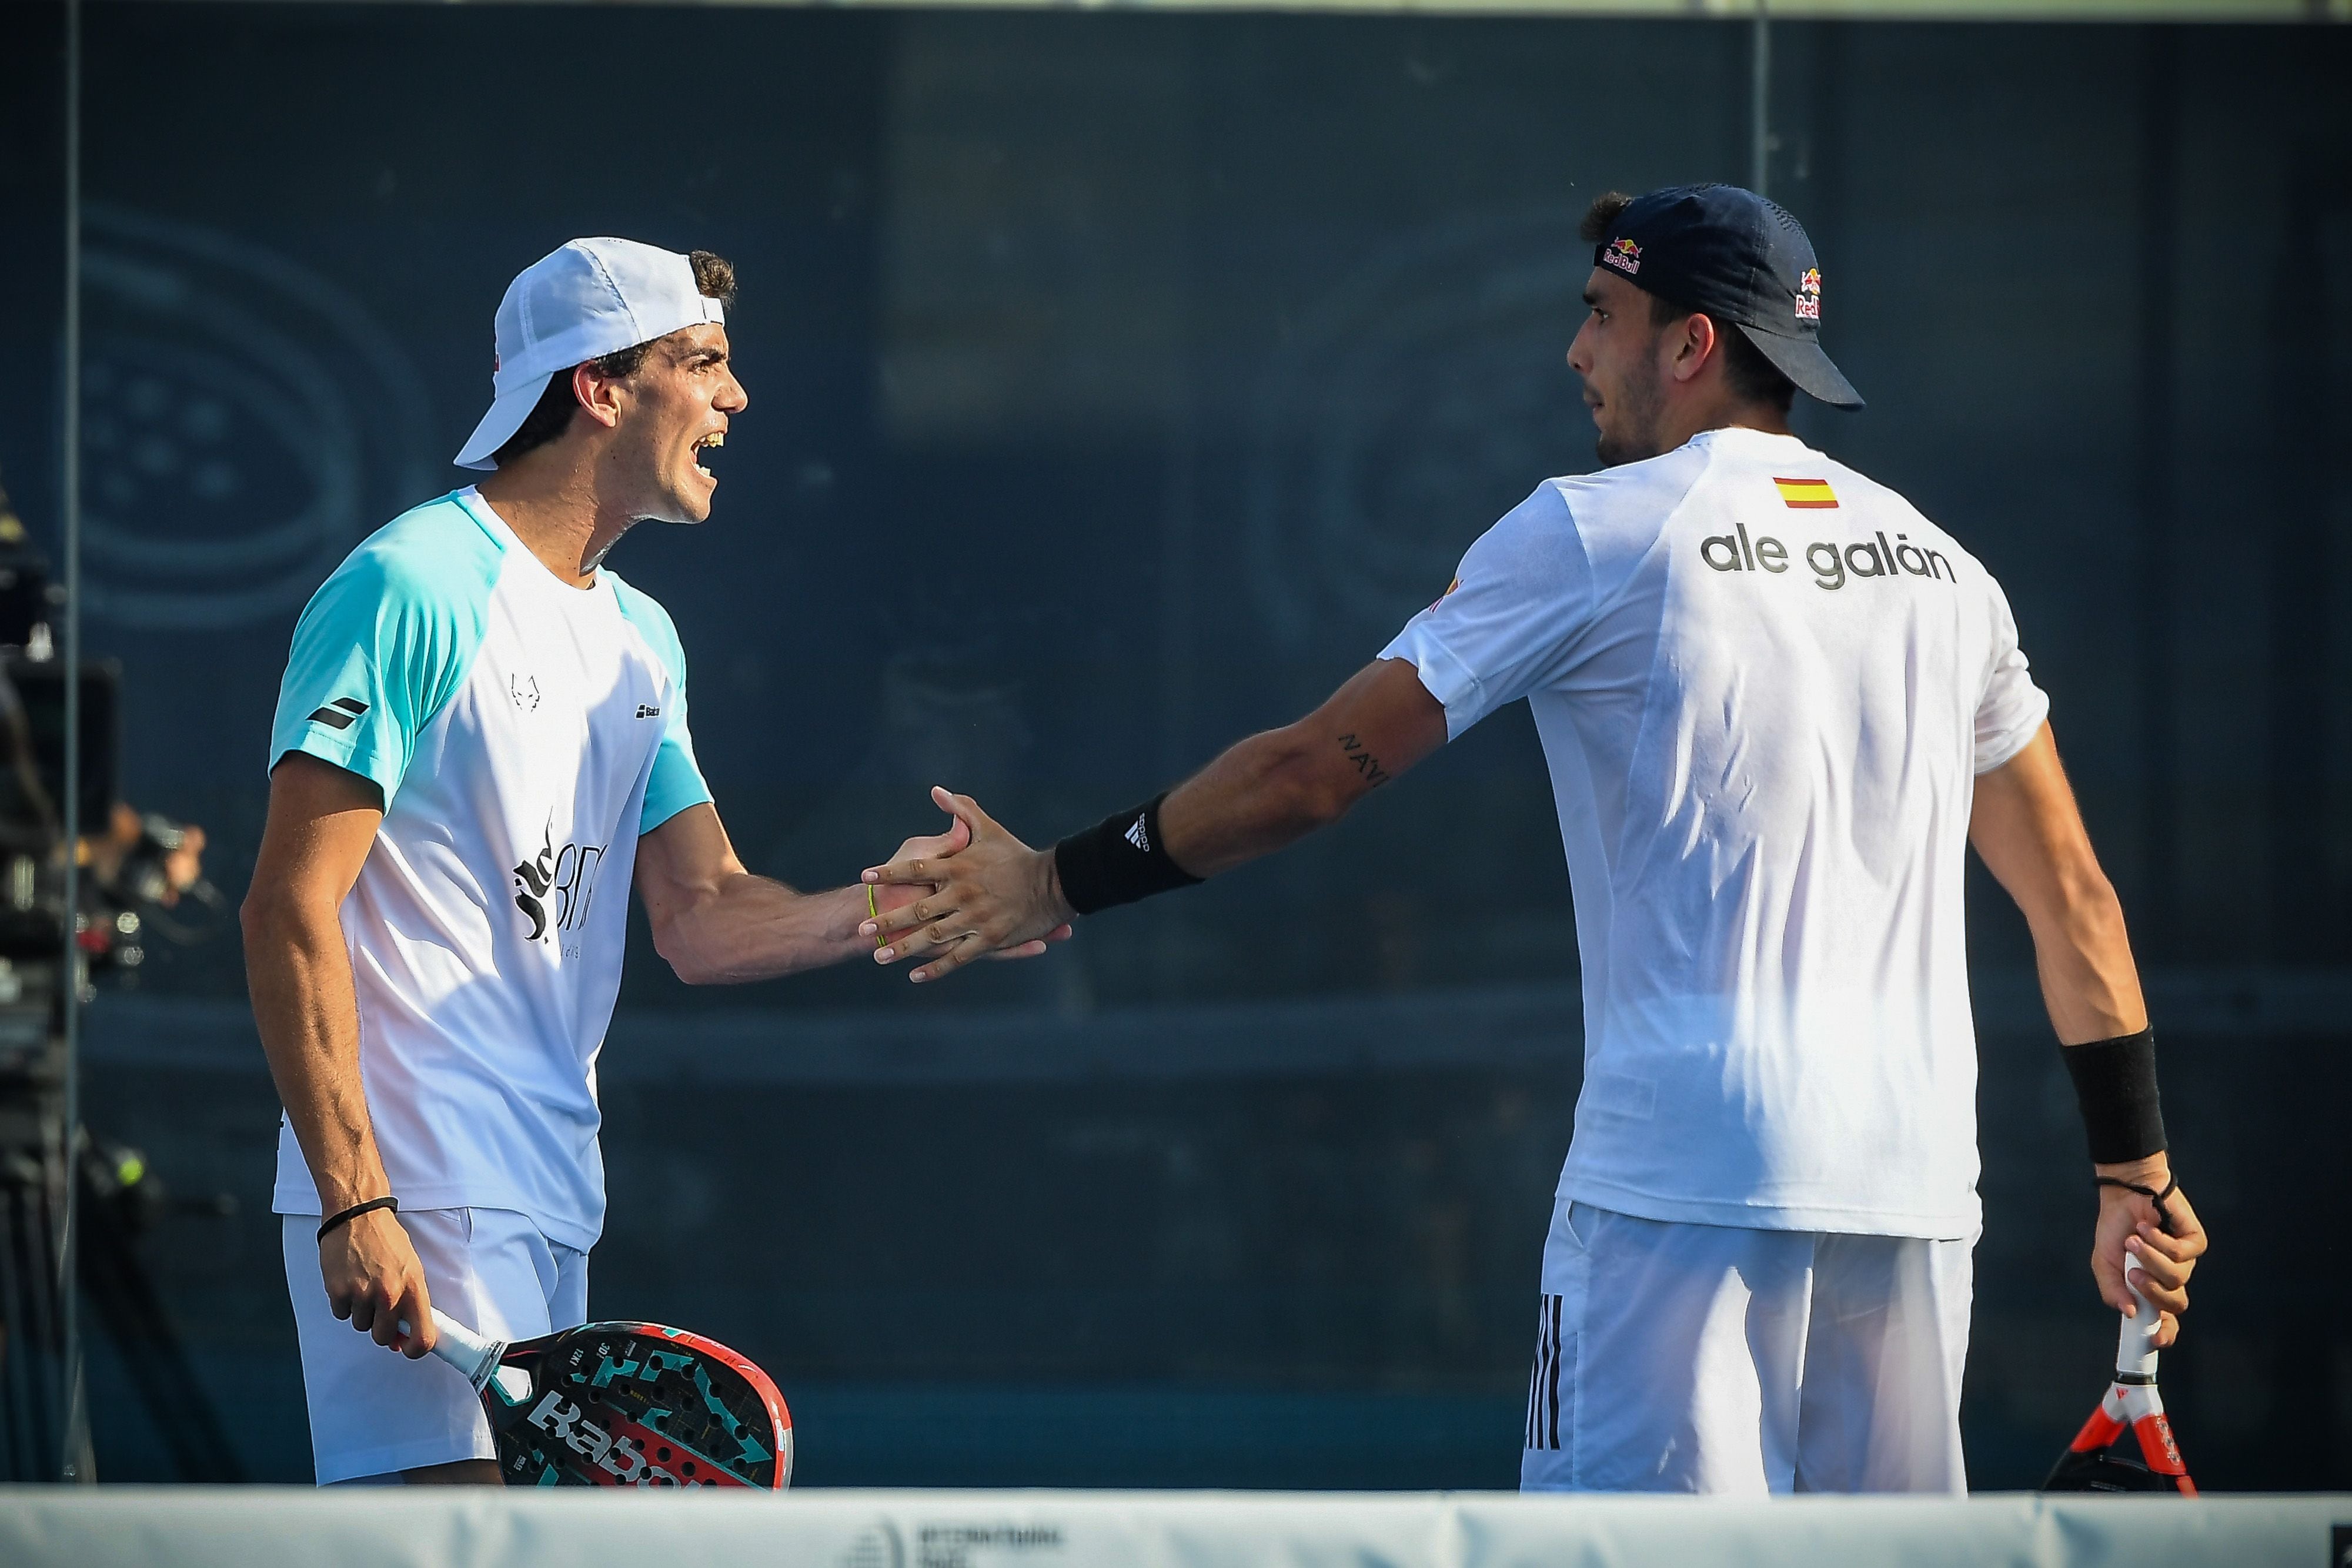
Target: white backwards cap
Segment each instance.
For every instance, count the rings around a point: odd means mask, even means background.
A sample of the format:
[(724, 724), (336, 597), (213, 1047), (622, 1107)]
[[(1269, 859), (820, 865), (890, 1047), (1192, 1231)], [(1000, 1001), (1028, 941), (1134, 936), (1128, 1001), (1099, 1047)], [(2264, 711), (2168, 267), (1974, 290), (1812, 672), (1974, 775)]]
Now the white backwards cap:
[(552, 376), (587, 361), (698, 324), (725, 322), (722, 303), (700, 293), (688, 256), (625, 238), (574, 239), (524, 270), (509, 284), (495, 316), (494, 402), (454, 462), (458, 466), (480, 471), (497, 468), (492, 455), (515, 434), (540, 399)]

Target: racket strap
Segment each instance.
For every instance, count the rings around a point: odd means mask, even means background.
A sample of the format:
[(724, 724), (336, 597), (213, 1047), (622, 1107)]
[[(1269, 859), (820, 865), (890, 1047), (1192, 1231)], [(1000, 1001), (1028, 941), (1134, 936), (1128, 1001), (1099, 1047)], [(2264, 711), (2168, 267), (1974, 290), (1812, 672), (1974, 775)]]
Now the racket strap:
[(2158, 1228), (2168, 1236), (2176, 1235), (2166, 1202), (2179, 1187), (2177, 1178), (2170, 1179), (2166, 1187), (2159, 1192), (2147, 1186), (2107, 1176), (2096, 1176), (2095, 1180), (2096, 1186), (2116, 1187), (2144, 1196), (2151, 1200), (2158, 1218)]

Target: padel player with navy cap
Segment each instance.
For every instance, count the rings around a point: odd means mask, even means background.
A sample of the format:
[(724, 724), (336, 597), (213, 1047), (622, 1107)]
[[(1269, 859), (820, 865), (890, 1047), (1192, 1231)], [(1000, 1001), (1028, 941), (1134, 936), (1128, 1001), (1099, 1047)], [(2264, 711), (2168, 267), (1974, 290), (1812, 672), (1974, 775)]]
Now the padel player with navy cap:
[[(587, 1258), (605, 1215), (594, 1064), (617, 993), (631, 883), (644, 897), (656, 947), (688, 982), (746, 981), (834, 962), (874, 946), (857, 928), (874, 907), (863, 887), (808, 894), (747, 873), (734, 853), (694, 758), (681, 641), (663, 608), (602, 563), (636, 521), (703, 522), (718, 483), (701, 461), (746, 406), (723, 329), (733, 270), (719, 257), (603, 237), (570, 242), (518, 276), (496, 312), (495, 401), (456, 461), (484, 478), (398, 517), (356, 548), (300, 616), (272, 729), (269, 813), (243, 923), (256, 1019), (286, 1112), (275, 1197), (301, 1351), (318, 1479), (499, 1479), (487, 1424), (467, 1380), (427, 1353), (434, 1304), (493, 1339), (521, 1339), (584, 1322)], [(908, 847), (932, 854), (961, 843), (961, 828)]]
[(2147, 1022), (2118, 904), (2089, 848), (2003, 594), (1979, 561), (1897, 495), (1801, 442), (1787, 422), (1797, 392), (1844, 408), (1862, 402), (1819, 345), (1824, 277), (1798, 220), (1750, 192), (1718, 184), (1602, 197), (1587, 214), (1590, 311), (1568, 354), (1598, 427), (1601, 472), (1546, 482), (1469, 548), (1454, 585), (1313, 715), (1241, 742), (1178, 789), (1034, 852), (961, 797), (945, 797), (974, 835), (959, 855), (915, 857), (867, 875), (938, 889), (871, 925), (922, 979), (1067, 920), (1220, 873), (1301, 838), (1507, 702), (1528, 700), (1549, 758), (1573, 890), (1584, 993), (1585, 1073), (1543, 1263), (1538, 1341), (1525, 1426), (1521, 1483), (1528, 1490), (1957, 1491), (1966, 1487), (1958, 1419), (1980, 1207), (1961, 883), (1969, 841), (2028, 915), (2050, 1012), (2081, 1094), (2098, 1178), (2094, 1271), (2103, 1299), (2126, 1312), (2126, 1268), (2169, 1315), (2206, 1239), (2168, 1172)]

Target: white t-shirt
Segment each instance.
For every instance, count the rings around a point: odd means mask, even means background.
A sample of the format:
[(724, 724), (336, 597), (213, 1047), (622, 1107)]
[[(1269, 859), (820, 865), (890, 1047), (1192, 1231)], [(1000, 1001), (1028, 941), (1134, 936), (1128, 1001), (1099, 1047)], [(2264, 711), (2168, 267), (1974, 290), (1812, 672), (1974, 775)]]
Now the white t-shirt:
[[(273, 727), (270, 762), (299, 750), (370, 779), (383, 790), (386, 814), (341, 915), (357, 988), (362, 1078), (391, 1190), (407, 1208), (494, 1207), (524, 1213), (552, 1240), (585, 1251), (599, 1237), (605, 1210), (594, 1066), (617, 993), (637, 837), (709, 796), (695, 759), (688, 727), (684, 658), (667, 613), (606, 569), (583, 591), (556, 578), (470, 487), (411, 510), (362, 543), (312, 598), (299, 622)], [(274, 1207), (282, 1214), (320, 1213), (316, 1187), (289, 1127), (282, 1127)]]
[(1738, 428), (1712, 431), (1656, 459), (1546, 483), (1470, 548), (1449, 593), (1410, 622), (1381, 655), (1412, 661), (1456, 735), (1507, 702), (1528, 697), (1548, 756), (1571, 879), (1583, 977), (1587, 1064), (1559, 1194), (1638, 1218), (1759, 1228), (1958, 1239), (1977, 1230), (1976, 1058), (1963, 931), (1963, 870), (1975, 775), (2006, 763), (2039, 732), (2049, 705), (2029, 676), (2005, 596), (1979, 562), (1896, 494), (1790, 437)]

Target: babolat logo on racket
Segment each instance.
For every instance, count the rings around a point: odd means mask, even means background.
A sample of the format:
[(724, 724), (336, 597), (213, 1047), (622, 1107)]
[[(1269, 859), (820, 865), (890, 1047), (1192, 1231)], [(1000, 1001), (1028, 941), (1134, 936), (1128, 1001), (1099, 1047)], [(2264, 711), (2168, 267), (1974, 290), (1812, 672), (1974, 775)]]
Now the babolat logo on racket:
[(772, 1382), (757, 1366), (725, 1346), (677, 1329), (636, 1322), (590, 1324), (514, 1343), (488, 1341), (436, 1310), (436, 1354), (465, 1375), (481, 1399), (505, 1481), (511, 1486), (704, 1487), (781, 1490), (790, 1484), (793, 1446), (790, 1414)]
[(707, 1483), (698, 1479), (684, 1480), (646, 1458), (640, 1438), (628, 1435), (614, 1436), (585, 1416), (580, 1406), (564, 1398), (560, 1392), (551, 1390), (541, 1397), (526, 1419), (617, 1479), (620, 1484), (636, 1486), (699, 1486)]

